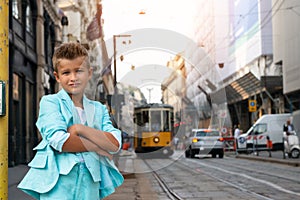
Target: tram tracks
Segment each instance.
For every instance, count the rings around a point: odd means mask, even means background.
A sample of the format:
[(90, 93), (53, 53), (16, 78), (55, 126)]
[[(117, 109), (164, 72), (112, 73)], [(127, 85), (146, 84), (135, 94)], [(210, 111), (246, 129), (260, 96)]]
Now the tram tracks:
[[(284, 177), (284, 174), (279, 174), (274, 178), (267, 179), (267, 176), (272, 176), (275, 172), (265, 171), (265, 166), (264, 164), (256, 166), (258, 170), (258, 176), (248, 165), (251, 163), (242, 163), (240, 167), (237, 163), (227, 163), (230, 162), (235, 162), (233, 158), (228, 158), (227, 162), (220, 162), (216, 159), (206, 159), (202, 160), (194, 159), (183, 159), (185, 158), (177, 160), (167, 159), (148, 159), (144, 161), (153, 174), (153, 176), (161, 188), (167, 195), (169, 199), (196, 199), (211, 192), (210, 188), (219, 184), (233, 189), (229, 193), (224, 189), (224, 193), (229, 196), (232, 194), (242, 194), (243, 199), (262, 199), (266, 200), (277, 199), (285, 199), (289, 197), (299, 197), (300, 195), (297, 185), (299, 185), (299, 181), (292, 177)], [(206, 190), (198, 184), (199, 181), (211, 186)], [(280, 166), (274, 166), (277, 171), (283, 170)], [(195, 188), (201, 188), (193, 194)], [(231, 199), (240, 199), (237, 195)], [(166, 167), (166, 162), (172, 163)], [(205, 179), (205, 176), (212, 178), (210, 179)], [(211, 199), (218, 199), (213, 196)], [(294, 192), (290, 186), (293, 186)]]
[(160, 186), (167, 195), (171, 200), (185, 200), (178, 195), (178, 194), (173, 191), (163, 179), (151, 166), (147, 161), (148, 160), (144, 160), (144, 162), (148, 168), (150, 168), (154, 177)]
[[(210, 176), (225, 183), (229, 184), (245, 192), (250, 193), (254, 196), (264, 199), (271, 199), (271, 195), (274, 199), (280, 198), (275, 195), (270, 190), (276, 191), (278, 194), (290, 197), (293, 196), (297, 198), (300, 196), (299, 189), (298, 191), (299, 181), (292, 178), (285, 177), (279, 174), (277, 176), (270, 172), (269, 171), (272, 171), (270, 167), (268, 171), (258, 170), (256, 168), (252, 168), (252, 170), (245, 166), (238, 166), (239, 163), (232, 165), (227, 162), (223, 162), (221, 163), (216, 160), (212, 159), (204, 162), (200, 162), (196, 160), (190, 160), (189, 164), (194, 163), (198, 165), (198, 170), (201, 166), (201, 172), (205, 173)], [(258, 189), (257, 191), (252, 188), (248, 186), (250, 181), (253, 183), (249, 186), (254, 185), (254, 188)], [(238, 167), (238, 170), (234, 169)], [(269, 177), (273, 175), (275, 177)], [(264, 189), (268, 187), (270, 189)], [(237, 177), (233, 179), (232, 177)]]
[[(183, 197), (174, 190), (173, 191), (172, 186), (168, 185), (167, 181), (165, 181), (165, 178), (169, 179), (173, 176), (175, 175), (173, 171), (176, 167), (177, 169), (175, 170), (180, 171), (185, 173), (183, 174), (189, 174), (189, 176), (193, 177), (197, 177), (201, 174), (210, 177), (217, 182), (223, 183), (227, 185), (229, 185), (238, 190), (245, 195), (241, 195), (243, 196), (247, 196), (249, 197), (245, 199), (254, 199), (252, 198), (259, 199), (269, 200), (273, 199), (261, 194), (252, 191), (235, 184), (231, 182), (221, 178), (213, 175), (204, 171), (200, 172), (196, 170), (198, 168), (196, 167), (188, 166), (182, 163), (178, 162), (173, 162), (171, 170), (170, 167), (167, 167), (156, 171), (152, 169), (152, 173), (155, 178), (155, 179), (159, 184), (160, 186), (170, 199), (174, 200), (178, 200), (189, 199), (190, 197), (189, 198)], [(162, 161), (157, 160), (153, 159), (148, 159), (150, 160), (144, 160), (145, 164), (151, 169), (158, 168), (152, 166)], [(197, 187), (198, 184), (195, 180), (193, 183), (189, 183), (191, 187)], [(195, 197), (196, 193), (195, 195), (191, 194), (190, 195)], [(161, 173), (161, 170), (165, 171)], [(173, 182), (169, 180), (168, 182)]]
[[(262, 195), (258, 193), (252, 191), (246, 188), (240, 186), (230, 181), (224, 179), (212, 174), (213, 173), (206, 172), (208, 171), (201, 170), (201, 172), (212, 178), (219, 181), (231, 186), (239, 190), (244, 193), (252, 196), (256, 198), (257, 199), (272, 200), (272, 198), (270, 198), (267, 196)], [(177, 163), (175, 164), (181, 167), (186, 170), (190, 171), (195, 174), (200, 173), (200, 171), (197, 170), (197, 168), (191, 168), (188, 166), (184, 164), (180, 163), (181, 164)]]

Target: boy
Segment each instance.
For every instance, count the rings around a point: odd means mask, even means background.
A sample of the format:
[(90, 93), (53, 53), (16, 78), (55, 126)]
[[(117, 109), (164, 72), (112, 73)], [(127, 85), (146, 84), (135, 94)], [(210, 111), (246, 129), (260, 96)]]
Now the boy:
[(65, 43), (56, 48), (53, 56), (54, 76), (62, 88), (57, 94), (44, 96), (41, 100), (39, 116), (36, 124), (41, 134), (43, 139), (38, 146), (33, 149), (38, 151), (33, 160), (28, 164), (31, 168), (27, 174), (18, 186), (20, 189), (38, 199), (44, 200), (49, 199), (92, 200), (101, 199), (115, 191), (114, 188), (120, 186), (124, 179), (112, 161), (112, 154), (117, 152), (121, 146), (121, 132), (113, 127), (107, 110), (105, 106), (98, 102), (87, 99), (83, 93), (92, 75), (92, 69), (90, 68), (88, 52), (83, 46), (78, 43)]

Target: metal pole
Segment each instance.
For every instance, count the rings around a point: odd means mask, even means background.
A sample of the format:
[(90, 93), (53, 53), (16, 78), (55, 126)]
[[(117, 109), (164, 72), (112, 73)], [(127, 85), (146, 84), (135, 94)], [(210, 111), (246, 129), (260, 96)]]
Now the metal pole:
[(117, 103), (117, 96), (118, 92), (117, 83), (117, 76), (116, 59), (116, 37), (118, 36), (114, 35), (113, 36), (113, 52), (114, 56), (113, 54), (114, 70), (114, 90), (115, 98), (115, 102), (114, 104), (116, 105), (113, 105), (115, 118), (116, 118), (115, 121), (118, 128), (119, 126), (119, 111)]
[(8, 61), (9, 55), (9, 37), (8, 39), (9, 32), (9, 28), (8, 24), (9, 18), (9, 1), (7, 0), (5, 1), (0, 1), (0, 60), (0, 80), (2, 81), (1, 88), (2, 92), (1, 97), (1, 106), (3, 107), (2, 112), (0, 116), (0, 200), (4, 200), (8, 199), (8, 98), (9, 68), (9, 59)]
[(151, 103), (151, 90), (152, 92), (153, 88), (147, 88), (147, 89), (149, 93), (149, 103)]
[[(113, 60), (114, 64), (114, 86), (116, 90), (117, 90), (117, 77), (116, 58), (117, 51), (116, 50), (116, 38), (119, 37), (117, 38), (124, 37), (131, 37), (131, 35), (126, 35), (127, 34), (123, 35), (113, 35), (113, 53), (114, 53), (113, 57), (114, 61)], [(117, 95), (117, 91), (115, 92)]]
[[(114, 53), (113, 57), (114, 61), (113, 59), (114, 65), (114, 86), (116, 90), (117, 81), (117, 77), (116, 64), (116, 37), (118, 36), (114, 35), (113, 36), (113, 53)], [(116, 91), (115, 93), (117, 93)]]

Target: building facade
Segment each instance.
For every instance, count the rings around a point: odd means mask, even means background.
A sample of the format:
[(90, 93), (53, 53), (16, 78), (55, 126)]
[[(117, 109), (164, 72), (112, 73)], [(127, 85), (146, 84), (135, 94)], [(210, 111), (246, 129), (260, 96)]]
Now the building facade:
[[(9, 94), (10, 98), (9, 107), (9, 165), (26, 162), (26, 151), (28, 151), (27, 147), (28, 141), (33, 143), (37, 140), (34, 128), (34, 121), (36, 113), (31, 113), (35, 105), (34, 102), (36, 95), (35, 89), (37, 61), (36, 50), (36, 43), (34, 38), (36, 37), (36, 27), (33, 22), (33, 17), (37, 11), (37, 6), (34, 2), (26, 1), (26, 4), (21, 4), (21, 1), (10, 1), (9, 10), (10, 8), (9, 23), (10, 32), (9, 39), (10, 40), (9, 47), (9, 83), (12, 87), (9, 88)], [(26, 116), (25, 113), (29, 113)]]
[[(232, 1), (228, 1), (229, 14), (229, 34), (228, 47), (226, 51), (227, 58), (223, 68), (219, 68), (219, 73), (222, 74), (222, 83), (227, 95), (227, 102), (233, 124), (240, 124), (241, 130), (246, 130), (263, 114), (279, 113), (283, 112), (282, 101), (282, 75), (280, 71), (273, 61), (273, 48), (272, 19), (271, 10), (272, 8), (271, 1), (246, 1), (240, 2)], [(256, 104), (257, 110), (249, 111), (249, 100), (253, 100)]]
[[(279, 48), (273, 46), (274, 36), (272, 19), (277, 15), (274, 15), (274, 9), (283, 3), (277, 3), (274, 7), (271, 0), (262, 1), (244, 0), (246, 1), (225, 0), (223, 1), (199, 1), (199, 8), (206, 11), (199, 15), (195, 32), (195, 42), (200, 50), (201, 47), (205, 55), (198, 57), (199, 63), (203, 62), (202, 67), (193, 66), (187, 67), (187, 80), (196, 85), (189, 87), (190, 83), (187, 83), (187, 97), (192, 99), (199, 114), (200, 122), (208, 119), (210, 125), (217, 123), (212, 122), (215, 116), (224, 118), (223, 122), (218, 124), (221, 129), (223, 125), (230, 129), (234, 124), (240, 124), (241, 130), (246, 130), (262, 115), (268, 113), (281, 113), (286, 112), (286, 98), (283, 94), (283, 80), (286, 74), (283, 74), (280, 66), (281, 60), (280, 55), (274, 63), (273, 54), (273, 50)], [(205, 114), (205, 108), (209, 105), (209, 101), (213, 102), (210, 109), (214, 109), (213, 100), (219, 107), (215, 112)], [(187, 52), (187, 57), (192, 58), (195, 51), (191, 50)], [(249, 102), (255, 102), (255, 110), (250, 110)], [(275, 27), (277, 31), (281, 30), (286, 32), (286, 29)], [(209, 58), (210, 65), (205, 62), (205, 58)], [(202, 72), (201, 70), (208, 66), (212, 66)], [(196, 73), (194, 69), (198, 69)]]
[[(52, 58), (55, 46), (62, 43), (62, 23), (61, 25), (62, 16), (65, 16), (65, 12), (59, 7), (61, 2), (52, 0), (48, 1), (44, 1), (28, 0), (24, 1), (18, 0), (11, 0), (9, 4), (10, 13), (9, 18), (9, 84), (13, 87), (9, 87), (9, 166), (27, 163), (32, 159), (34, 153), (32, 149), (41, 139), (35, 125), (37, 118), (39, 107), (39, 101), (43, 95), (55, 93), (59, 88), (53, 75)], [(69, 23), (72, 28), (78, 28), (67, 30), (73, 33), (68, 35), (68, 41), (80, 42), (83, 44), (87, 44), (86, 35), (86, 29), (92, 18), (96, 14), (98, 1), (74, 1), (72, 5), (71, 11), (75, 11), (69, 17)]]
[(9, 165), (12, 166), (30, 161), (33, 156), (33, 147), (38, 143), (39, 137), (35, 125), (37, 114), (39, 100), (41, 96), (55, 91), (55, 80), (53, 74), (51, 59), (55, 45), (59, 42), (59, 27), (60, 19), (54, 4), (49, 1), (40, 1), (28, 0), (24, 1), (18, 0), (9, 1), (10, 16), (9, 14), (9, 69), (9, 84), (13, 87), (9, 87)]
[(272, 12), (273, 36), (273, 57), (274, 63), (279, 69), (282, 73), (283, 81), (283, 90), (285, 106), (285, 112), (292, 112), (300, 109), (300, 81), (299, 77), (300, 69), (300, 60), (299, 56), (300, 48), (300, 38), (299, 34), (300, 28), (300, 2), (296, 0), (288, 1), (284, 1), (282, 0), (278, 1), (272, 0)]

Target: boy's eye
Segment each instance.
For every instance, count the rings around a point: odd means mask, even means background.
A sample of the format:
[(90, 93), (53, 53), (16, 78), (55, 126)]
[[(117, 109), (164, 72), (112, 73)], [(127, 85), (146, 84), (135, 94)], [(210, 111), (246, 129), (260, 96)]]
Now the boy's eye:
[(82, 69), (78, 69), (77, 72), (84, 72), (84, 70)]
[(70, 73), (66, 71), (61, 73), (64, 75), (66, 75)]

